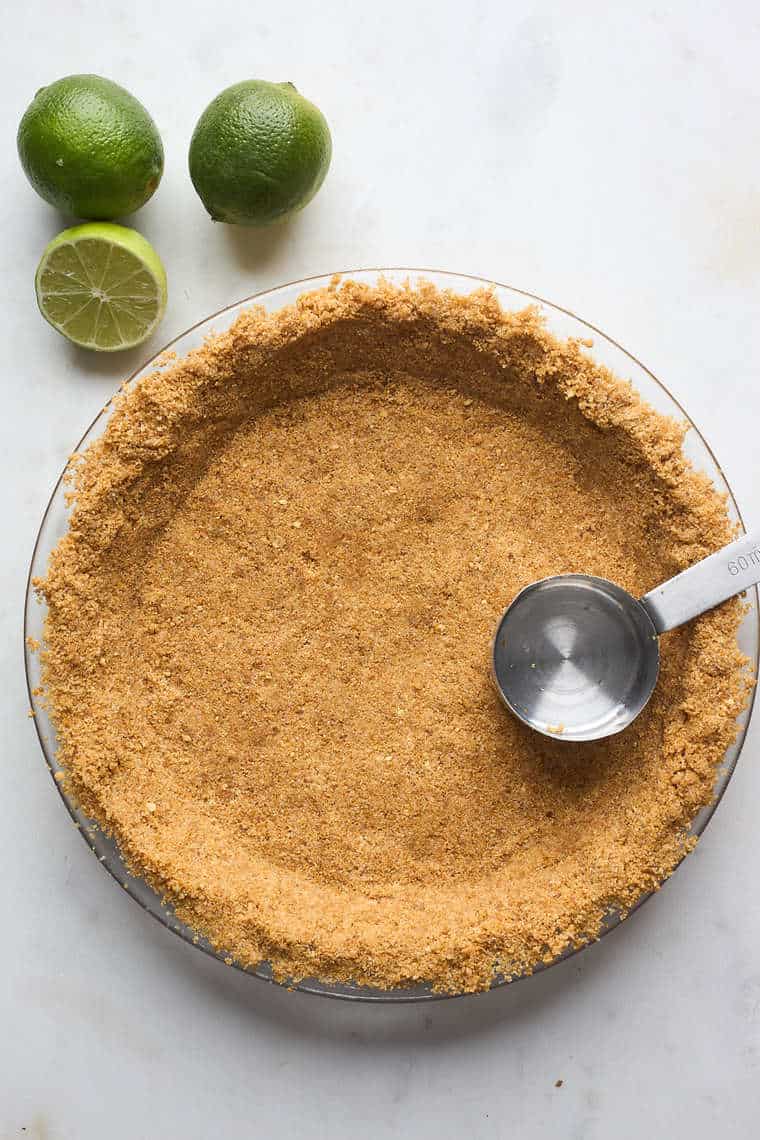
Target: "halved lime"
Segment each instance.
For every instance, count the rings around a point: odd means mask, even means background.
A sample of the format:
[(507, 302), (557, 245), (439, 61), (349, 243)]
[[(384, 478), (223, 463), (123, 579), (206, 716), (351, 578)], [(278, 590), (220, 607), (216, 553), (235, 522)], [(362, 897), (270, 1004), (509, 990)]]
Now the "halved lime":
[(164, 314), (167, 298), (166, 274), (158, 255), (148, 241), (134, 230), (110, 223), (88, 223), (64, 230), (47, 245), (36, 272), (35, 285), (38, 303), (43, 316), (56, 330), (77, 345), (101, 351), (115, 351), (139, 345), (152, 334)]

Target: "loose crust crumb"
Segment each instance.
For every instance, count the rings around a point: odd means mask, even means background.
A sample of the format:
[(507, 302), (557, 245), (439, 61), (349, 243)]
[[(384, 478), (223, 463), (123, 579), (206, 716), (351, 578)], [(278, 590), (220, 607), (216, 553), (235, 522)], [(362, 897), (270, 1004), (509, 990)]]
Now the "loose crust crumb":
[(750, 685), (735, 639), (742, 608), (735, 600), (663, 638), (661, 680), (647, 709), (625, 734), (582, 746), (535, 735), (504, 712), (489, 682), (488, 643), (503, 607), (529, 581), (558, 572), (583, 571), (614, 579), (637, 595), (727, 542), (732, 532), (722, 497), (682, 456), (683, 427), (644, 405), (628, 384), (593, 362), (583, 343), (552, 338), (533, 309), (505, 314), (487, 290), (469, 295), (350, 282), (310, 293), (273, 315), (257, 307), (240, 315), (231, 329), (117, 395), (105, 433), (71, 464), (73, 515), (38, 588), (48, 602), (42, 670), (68, 790), (118, 843), (131, 869), (168, 896), (182, 920), (243, 965), (269, 960), (280, 980), (310, 976), (390, 987), (425, 981), (442, 990), (473, 990), (489, 986), (496, 971), (511, 977), (597, 936), (609, 907), (629, 909), (644, 892), (656, 888), (693, 844), (685, 829), (711, 792)]

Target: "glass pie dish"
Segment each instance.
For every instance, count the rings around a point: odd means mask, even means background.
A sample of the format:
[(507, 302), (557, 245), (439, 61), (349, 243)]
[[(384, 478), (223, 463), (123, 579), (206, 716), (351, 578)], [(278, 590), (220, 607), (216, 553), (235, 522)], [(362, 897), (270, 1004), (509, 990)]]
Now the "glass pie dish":
[[(648, 370), (599, 330), (566, 311), (526, 292), (467, 276), (423, 270), (389, 269), (346, 272), (344, 278), (374, 284), (381, 277), (395, 284), (425, 280), (442, 289), (464, 294), (489, 286), (505, 311), (516, 311), (533, 304), (540, 312), (550, 333), (561, 339), (576, 338), (592, 343), (591, 357), (631, 382), (643, 399), (661, 413), (687, 422), (684, 451), (696, 470), (703, 472), (726, 498), (728, 514), (741, 525), (741, 518), (731, 491), (712, 452), (681, 406)], [(37, 731), (46, 761), (55, 779), (58, 772), (55, 730), (37, 694), (40, 683), (40, 661), (29, 645), (42, 640), (45, 612), (31, 584), (33, 579), (44, 576), (50, 554), (68, 527), (68, 510), (62, 475), (44, 514), (32, 558), (26, 600), (24, 625), (26, 674)], [(71, 799), (59, 779), (57, 788), (91, 850), (118, 883), (159, 922), (202, 951), (229, 962), (229, 958), (180, 921), (169, 906), (145, 881), (129, 873), (115, 844)], [(247, 298), (207, 318), (171, 342), (125, 382), (129, 385), (168, 365), (166, 350), (180, 357), (200, 346), (211, 333), (223, 331), (245, 307), (255, 304), (271, 312), (292, 304), (302, 292), (327, 286), (332, 279), (331, 275), (299, 281)], [(380, 990), (351, 984), (330, 984), (307, 978), (296, 985), (299, 990), (337, 997), (373, 1001), (426, 1000), (446, 996), (424, 985), (406, 989)], [(752, 702), (742, 715), (736, 740), (726, 753), (715, 783), (713, 802), (699, 812), (692, 822), (691, 834), (702, 834), (731, 776), (743, 744)], [(739, 645), (756, 672), (760, 645), (757, 592), (753, 589), (747, 596), (747, 606), (739, 634)], [(112, 407), (109, 403), (93, 423), (75, 449), (80, 452), (104, 431)], [(265, 963), (246, 971), (264, 980), (273, 981), (270, 968)], [(601, 934), (607, 933), (622, 921), (617, 911), (607, 915)], [(578, 951), (569, 949), (553, 961), (558, 961)], [(495, 979), (494, 985), (506, 984), (504, 979)]]

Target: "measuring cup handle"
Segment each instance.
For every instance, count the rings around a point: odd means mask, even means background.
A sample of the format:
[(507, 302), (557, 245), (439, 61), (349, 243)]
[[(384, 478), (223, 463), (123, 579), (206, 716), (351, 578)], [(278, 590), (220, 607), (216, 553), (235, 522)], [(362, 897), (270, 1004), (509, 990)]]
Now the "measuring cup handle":
[(659, 633), (675, 628), (733, 596), (742, 592), (760, 581), (760, 530), (756, 530), (737, 539), (725, 547), (653, 589), (640, 599)]

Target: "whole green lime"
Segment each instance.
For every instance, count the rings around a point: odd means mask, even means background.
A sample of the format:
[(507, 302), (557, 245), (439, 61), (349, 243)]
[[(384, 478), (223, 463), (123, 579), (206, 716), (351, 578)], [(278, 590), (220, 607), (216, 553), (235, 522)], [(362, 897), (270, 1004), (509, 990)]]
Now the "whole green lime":
[(40, 89), (22, 117), (17, 134), (18, 152), (27, 178), (40, 196), (59, 210), (81, 218), (109, 220), (132, 213), (148, 201), (158, 186), (163, 170), (163, 146), (155, 124), (143, 105), (126, 90), (110, 80), (94, 75), (71, 75)]
[(250, 80), (229, 87), (215, 98), (200, 117), (190, 142), (189, 167), (192, 183), (213, 220), (251, 226), (263, 226), (300, 210), (314, 197), (325, 178), (331, 159), (331, 138), (327, 122), (319, 109), (301, 95), (292, 84)]

